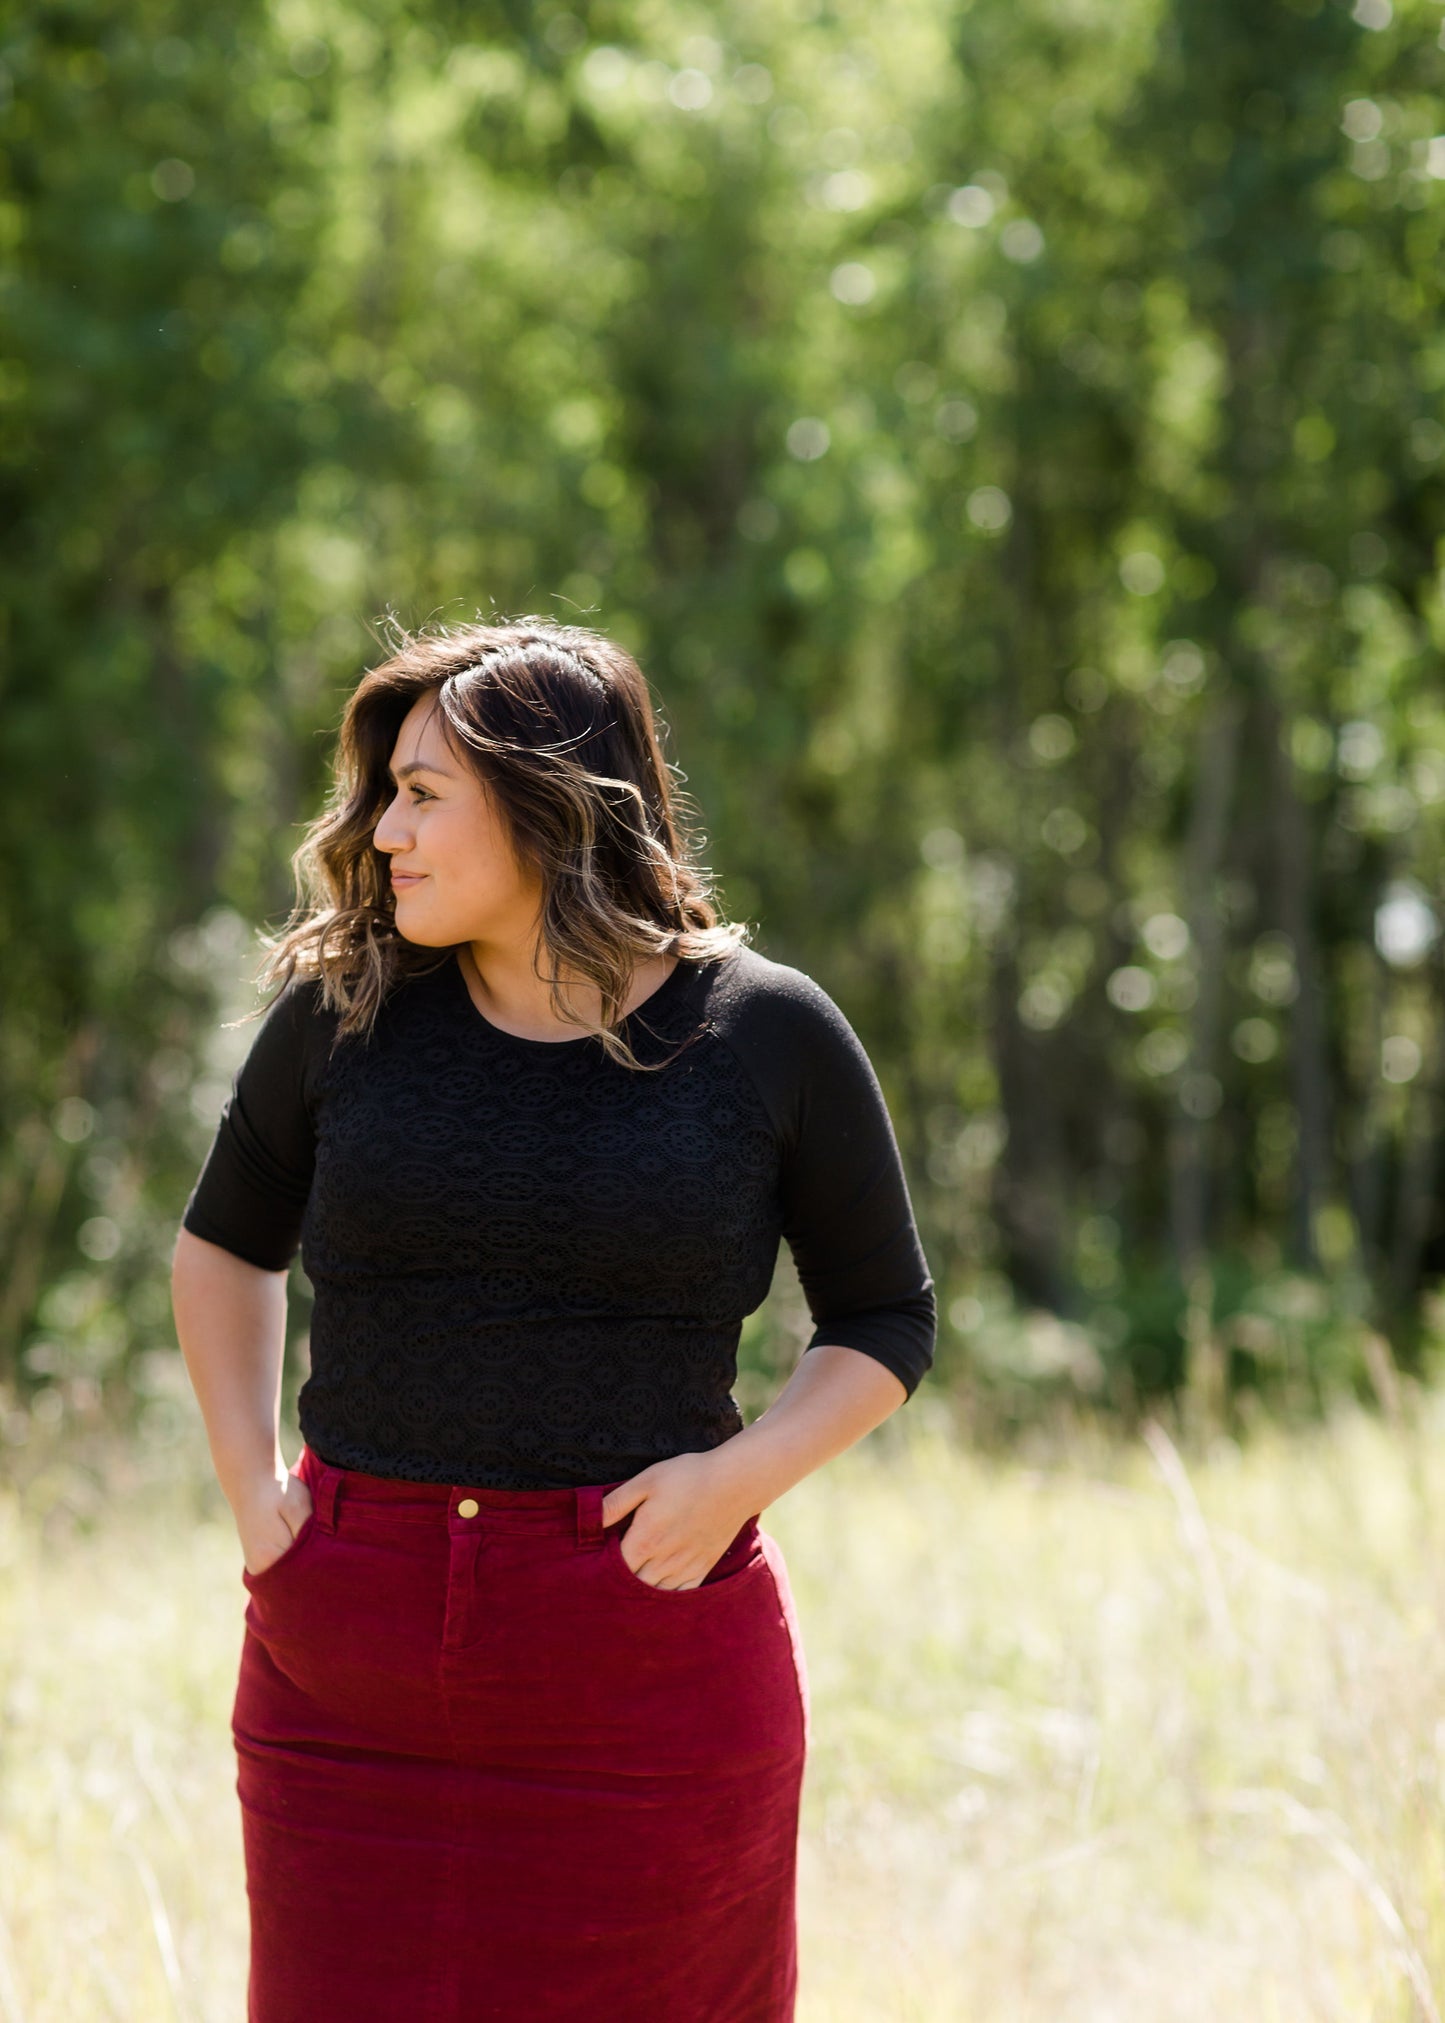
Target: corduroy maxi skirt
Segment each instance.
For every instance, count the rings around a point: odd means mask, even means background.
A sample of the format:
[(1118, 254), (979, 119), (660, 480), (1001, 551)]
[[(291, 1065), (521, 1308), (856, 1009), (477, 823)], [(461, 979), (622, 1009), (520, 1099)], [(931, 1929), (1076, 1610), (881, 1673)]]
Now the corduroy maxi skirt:
[(810, 1712), (802, 1646), (780, 1546), (752, 1517), (696, 1589), (656, 1590), (628, 1568), (619, 1545), (630, 1518), (603, 1530), (603, 1486), (518, 1491), (401, 1482), (331, 1466), (306, 1449), (298, 1466), (315, 1506), (290, 1549), (258, 1576), (242, 1575), (250, 1594), (234, 1722), (251, 1925), (249, 2023), (603, 2023), (791, 2023), (796, 1993), (795, 1851)]

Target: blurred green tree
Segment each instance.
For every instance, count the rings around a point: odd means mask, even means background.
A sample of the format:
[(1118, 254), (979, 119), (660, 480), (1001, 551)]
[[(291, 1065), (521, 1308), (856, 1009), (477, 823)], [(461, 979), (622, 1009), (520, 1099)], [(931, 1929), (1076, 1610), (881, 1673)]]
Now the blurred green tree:
[(835, 992), (869, 1043), (894, 1108), (945, 1310), (940, 1363), (1018, 1409), (1061, 1381), (1123, 1404), (1180, 1382), (1312, 1398), (1322, 1377), (1363, 1382), (1367, 1323), (1413, 1358), (1445, 1248), (1439, 1197), (1445, 716), (1437, 689), (1445, 367), (1438, 303), (1445, 139), (1433, 134), (1445, 56), (1424, 3), (1201, 0), (903, 0), (883, 18), (846, 4), (456, 8), (436, 0), (249, 0), (220, 23), (158, 0), (116, 13), (70, 0), (9, 29), (4, 42), (3, 683), (13, 778), (0, 815), (7, 977), (0, 1041), (0, 1366), (59, 1399), (166, 1338), (159, 1268), (227, 1069), (208, 1036), (235, 993), (239, 922), (278, 916), (344, 693), (376, 650), (375, 621), (532, 609), (593, 620), (633, 646), (652, 676), (731, 911)]

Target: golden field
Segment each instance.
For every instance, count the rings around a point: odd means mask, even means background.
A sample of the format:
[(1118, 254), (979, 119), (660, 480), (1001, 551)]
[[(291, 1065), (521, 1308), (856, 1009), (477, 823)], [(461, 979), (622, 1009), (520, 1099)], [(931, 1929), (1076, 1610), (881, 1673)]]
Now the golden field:
[[(1445, 1403), (1427, 1395), (1395, 1426), (1351, 1412), (1318, 1429), (1180, 1449), (1160, 1427), (1134, 1443), (1079, 1428), (1035, 1454), (985, 1458), (965, 1450), (941, 1401), (926, 1396), (770, 1509), (764, 1521), (787, 1553), (805, 1638), (814, 1719), (801, 1864), (802, 2023), (1299, 2023), (1437, 2019), (1445, 2002), (1445, 1470)], [(5, 2023), (238, 2023), (243, 2014), (245, 1913), (228, 1719), (245, 1600), (229, 1521), (187, 1433), (167, 1448), (22, 1455), (0, 1502), (0, 2018)]]

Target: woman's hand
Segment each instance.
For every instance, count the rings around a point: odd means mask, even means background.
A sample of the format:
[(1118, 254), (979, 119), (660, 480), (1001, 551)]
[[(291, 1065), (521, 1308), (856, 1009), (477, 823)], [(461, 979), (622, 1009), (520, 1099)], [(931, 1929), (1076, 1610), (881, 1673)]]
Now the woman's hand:
[(290, 1471), (260, 1480), (235, 1501), (233, 1509), (246, 1569), (253, 1576), (260, 1575), (289, 1551), (312, 1509), (312, 1498), (304, 1480)]
[(706, 1452), (681, 1454), (654, 1464), (609, 1491), (602, 1503), (604, 1527), (637, 1510), (619, 1544), (625, 1564), (649, 1585), (671, 1589), (698, 1587), (749, 1517), (756, 1516), (813, 1469), (850, 1446), (899, 1407), (908, 1394), (903, 1381), (873, 1357), (845, 1345), (823, 1343), (807, 1351), (772, 1405), (747, 1427)]
[(610, 1490), (602, 1502), (602, 1523), (608, 1527), (635, 1509), (637, 1513), (618, 1543), (626, 1566), (647, 1584), (666, 1589), (694, 1589), (719, 1560), (748, 1517), (758, 1513), (740, 1498), (738, 1484), (718, 1466), (713, 1453), (684, 1453), (652, 1465)]

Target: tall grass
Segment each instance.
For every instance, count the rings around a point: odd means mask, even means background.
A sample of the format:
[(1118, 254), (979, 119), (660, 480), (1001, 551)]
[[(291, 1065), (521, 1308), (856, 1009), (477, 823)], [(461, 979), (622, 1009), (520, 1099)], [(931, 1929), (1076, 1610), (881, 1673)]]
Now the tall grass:
[[(1081, 1427), (1058, 1451), (1004, 1461), (963, 1452), (936, 1401), (921, 1397), (861, 1447), (813, 1476), (766, 1515), (792, 1570), (807, 1652), (814, 1719), (802, 1848), (803, 2023), (1139, 2023), (1436, 2020), (1445, 2004), (1445, 1487), (1435, 1462), (1445, 1407), (1428, 1397), (1395, 1427), (1351, 1413), (1311, 1433), (1271, 1433), (1181, 1454), (1162, 1428), (1131, 1446)], [(244, 1605), (235, 1540), (189, 1446), (168, 1455), (33, 1462), (0, 1504), (4, 1743), (0, 1764), (0, 2019), (22, 2023), (235, 2023), (243, 2012), (245, 1911), (227, 1720)]]

